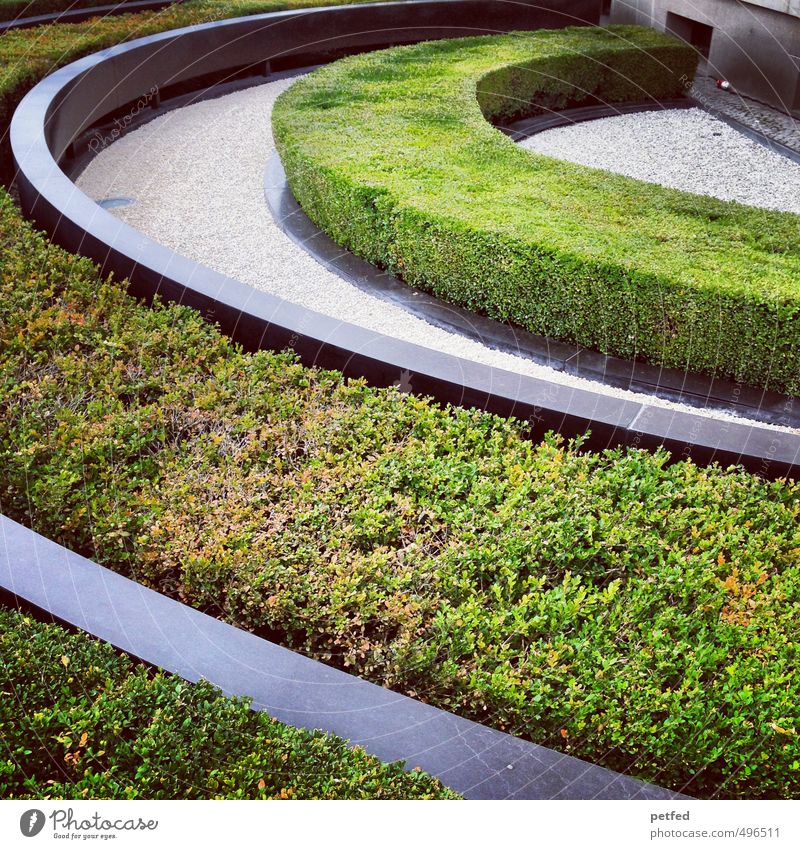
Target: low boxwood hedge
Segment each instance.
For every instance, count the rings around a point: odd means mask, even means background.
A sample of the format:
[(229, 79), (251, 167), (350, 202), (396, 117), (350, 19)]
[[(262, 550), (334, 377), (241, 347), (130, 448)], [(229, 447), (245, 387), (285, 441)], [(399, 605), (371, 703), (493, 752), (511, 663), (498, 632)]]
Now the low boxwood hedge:
[(400, 764), (384, 765), (358, 748), (350, 749), (338, 738), (291, 728), (250, 709), (248, 701), (226, 697), (204, 680), (194, 685), (168, 674), (154, 672), (83, 633), (71, 633), (54, 624), (44, 624), (11, 609), (0, 607), (0, 735), (4, 750), (0, 758), (0, 798), (185, 799), (212, 798), (245, 799), (407, 799), (458, 798), (436, 780), (420, 772), (405, 772)]
[(609, 104), (680, 96), (691, 81), (696, 55), (692, 48), (653, 31), (634, 27), (604, 29), (580, 28), (419, 44), (341, 60), (299, 81), (278, 100), (272, 117), (275, 135), (292, 190), (311, 219), (338, 242), (416, 286), (456, 303), (544, 335), (583, 344), (609, 354), (714, 374), (790, 393), (800, 390), (800, 218), (673, 190), (521, 150), (489, 123), (598, 100)]
[(98, 18), (79, 24), (59, 24), (6, 32), (0, 39), (0, 178), (6, 186), (14, 176), (8, 141), (8, 129), (13, 112), (25, 93), (50, 72), (70, 62), (109, 46), (171, 29), (233, 17), (303, 8), (375, 2), (375, 0), (189, 0), (159, 11)]
[(795, 483), (767, 482), (741, 471), (668, 462), (667, 454), (631, 450), (585, 454), (553, 437), (534, 445), (519, 422), (463, 409), (444, 409), (398, 389), (376, 390), (331, 372), (302, 368), (289, 354), (244, 354), (188, 308), (141, 307), (116, 284), (100, 281), (92, 264), (54, 247), (24, 223), (6, 197), (0, 206), (0, 502), (4, 512), (116, 570), (234, 623), (394, 688), (547, 745), (701, 796), (798, 797), (800, 705), (796, 624), (800, 610), (800, 491)]

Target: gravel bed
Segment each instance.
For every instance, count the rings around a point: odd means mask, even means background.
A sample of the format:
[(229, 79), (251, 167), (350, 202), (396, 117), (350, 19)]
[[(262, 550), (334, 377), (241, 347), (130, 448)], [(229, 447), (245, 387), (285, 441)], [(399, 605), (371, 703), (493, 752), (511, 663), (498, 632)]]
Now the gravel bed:
[(701, 60), (691, 88), (688, 94), (710, 111), (717, 112), (735, 119), (749, 128), (759, 131), (770, 139), (777, 141), (800, 153), (800, 121), (791, 115), (733, 91), (724, 91), (716, 87), (717, 74), (709, 72), (707, 62)]
[[(679, 404), (556, 371), (520, 356), (494, 350), (478, 342), (436, 327), (406, 312), (403, 308), (363, 292), (320, 265), (280, 230), (267, 208), (263, 190), (263, 173), (274, 148), (271, 133), (271, 111), (275, 100), (294, 80), (282, 79), (175, 110), (157, 118), (107, 147), (92, 161), (77, 181), (81, 190), (96, 201), (130, 197), (134, 204), (110, 206), (109, 212), (160, 243), (219, 272), (334, 318), (501, 369), (666, 408), (685, 410), (721, 419), (742, 421), (738, 416)], [(774, 427), (755, 422), (756, 427)]]
[(727, 124), (699, 108), (691, 108), (635, 113), (582, 122), (541, 132), (519, 143), (524, 148), (553, 157), (617, 173), (669, 187), (735, 201), (752, 206), (800, 214), (800, 165), (748, 138)]

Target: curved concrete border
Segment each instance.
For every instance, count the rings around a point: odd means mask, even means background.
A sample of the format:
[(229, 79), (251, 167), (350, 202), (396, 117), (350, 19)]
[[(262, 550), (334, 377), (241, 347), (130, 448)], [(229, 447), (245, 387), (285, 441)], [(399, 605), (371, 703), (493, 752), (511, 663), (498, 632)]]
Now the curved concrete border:
[(661, 102), (645, 102), (614, 104), (598, 104), (556, 111), (552, 111), (515, 121), (510, 124), (496, 127), (502, 132), (510, 137), (513, 141), (518, 142), (544, 131), (558, 127), (570, 125), (577, 123), (625, 114), (632, 114), (649, 111), (692, 108), (698, 106), (692, 99), (685, 97)]
[(253, 706), (290, 725), (334, 733), (387, 762), (404, 760), (408, 769), (419, 767), (469, 799), (633, 799), (668, 800), (686, 797), (469, 721), (312, 660), (191, 608), (121, 576), (54, 543), (0, 515), (0, 593), (10, 595), (12, 604), (30, 605), (61, 622), (77, 627), (148, 663), (192, 681), (207, 679), (228, 695), (251, 697)]
[(68, 65), (40, 82), (22, 101), (12, 120), (11, 139), (22, 209), (69, 250), (88, 256), (121, 278), (130, 278), (132, 294), (148, 298), (158, 296), (196, 308), (247, 348), (295, 349), (305, 364), (316, 364), (366, 379), (375, 386), (410, 383), (414, 391), (456, 405), (479, 408), (529, 421), (534, 437), (551, 428), (570, 436), (592, 431), (586, 447), (600, 449), (611, 445), (665, 446), (677, 457), (690, 457), (699, 462), (741, 463), (752, 471), (773, 478), (795, 473), (800, 455), (799, 435), (642, 404), (502, 371), (339, 322), (258, 291), (178, 255), (120, 222), (77, 190), (58, 165), (79, 135), (112, 113), (122, 114), (147, 92), (160, 91), (204, 75), (230, 75), (243, 69), (267, 71), (276, 60), (307, 64), (308, 53), (333, 55), (404, 42), (597, 21), (598, 4), (593, 0), (550, 0), (550, 7), (499, 0), (412, 0), (405, 2), (291, 11), (200, 25), (144, 38), (105, 50)]
[[(689, 405), (743, 416), (752, 420), (800, 428), (800, 406), (789, 396), (739, 385), (728, 380), (714, 379), (704, 375), (608, 356), (579, 345), (572, 345), (531, 333), (521, 328), (480, 315), (412, 287), (339, 246), (308, 218), (291, 192), (278, 154), (274, 152), (265, 170), (264, 183), (267, 205), (277, 225), (295, 242), (326, 268), (371, 295), (399, 305), (412, 314), (437, 327), (459, 334), (488, 346), (591, 381)], [(554, 126), (570, 123), (567, 111), (557, 124), (553, 116), (543, 116), (542, 127), (528, 132), (527, 121), (524, 132), (513, 127), (502, 130), (517, 140)], [(638, 109), (626, 108), (625, 112), (652, 110), (653, 104)], [(619, 114), (606, 106), (607, 114)]]
[(132, 2), (111, 4), (77, 9), (70, 9), (48, 14), (13, 19), (5, 21), (0, 21), (0, 34), (11, 30), (31, 28), (39, 26), (57, 23), (79, 23), (95, 17), (103, 17), (150, 11), (157, 11), (168, 6), (185, 2), (185, 0), (133, 0)]

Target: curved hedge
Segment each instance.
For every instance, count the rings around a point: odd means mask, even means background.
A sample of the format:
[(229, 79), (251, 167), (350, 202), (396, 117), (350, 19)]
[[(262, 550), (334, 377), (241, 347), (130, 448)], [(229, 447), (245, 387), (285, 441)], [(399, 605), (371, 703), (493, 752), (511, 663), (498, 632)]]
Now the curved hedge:
[(350, 749), (337, 737), (294, 729), (250, 709), (249, 701), (226, 697), (208, 682), (188, 683), (176, 676), (154, 672), (88, 635), (38, 621), (0, 606), (0, 735), (4, 750), (0, 760), (0, 799), (217, 799), (410, 799), (457, 798), (437, 780), (417, 771), (405, 773), (401, 764), (385, 765), (359, 748)]
[[(563, 750), (698, 795), (800, 797), (797, 733), (800, 725), (796, 624), (800, 609), (800, 492), (796, 484), (767, 483), (739, 470), (728, 472), (634, 450), (584, 454), (551, 440), (532, 446), (521, 424), (472, 411), (439, 409), (423, 399), (343, 381), (338, 374), (305, 369), (284, 355), (243, 353), (188, 309), (138, 306), (118, 285), (101, 281), (94, 266), (50, 245), (20, 218), (7, 194), (0, 192), (0, 507), (7, 514), (108, 566), (240, 625), (390, 686)], [(166, 13), (12, 33), (0, 40), (0, 114), (51, 66), (131, 36), (228, 12), (322, 3), (193, 0)]]
[(276, 140), (292, 190), (310, 218), (340, 244), (441, 297), (537, 333), (590, 346), (610, 354), (721, 375), (790, 393), (800, 391), (800, 218), (668, 189), (539, 155), (520, 148), (489, 124), (541, 111), (582, 104), (592, 97), (610, 103), (675, 97), (683, 93), (693, 73), (694, 51), (664, 35), (635, 27), (613, 27), (608, 30), (580, 28), (422, 44), (347, 58), (312, 73), (281, 96), (272, 115)]

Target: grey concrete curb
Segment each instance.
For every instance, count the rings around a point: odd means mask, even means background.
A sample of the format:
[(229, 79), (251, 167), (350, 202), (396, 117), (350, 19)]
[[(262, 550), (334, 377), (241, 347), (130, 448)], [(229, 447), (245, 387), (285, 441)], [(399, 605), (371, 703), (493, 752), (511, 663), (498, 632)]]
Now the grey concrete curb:
[(192, 681), (208, 680), (229, 695), (251, 697), (254, 707), (289, 725), (334, 733), (387, 762), (404, 760), (407, 768), (419, 767), (469, 799), (635, 799), (668, 800), (686, 797), (483, 726), (357, 678), (243, 631), (140, 585), (74, 553), (0, 515), (0, 587), (15, 599), (84, 631), (143, 661)]
[[(248, 350), (293, 348), (305, 364), (332, 368), (380, 387), (410, 380), (413, 391), (444, 403), (477, 408), (527, 421), (535, 438), (552, 429), (569, 437), (591, 432), (585, 446), (596, 451), (610, 446), (667, 447), (675, 458), (690, 457), (699, 463), (739, 464), (770, 479), (796, 474), (800, 453), (800, 436), (745, 423), (723, 421), (531, 378), (479, 364), (335, 320), (261, 292), (178, 255), (119, 221), (80, 192), (58, 165), (63, 158), (72, 156), (74, 141), (108, 115), (129, 109), (151, 91), (158, 93), (202, 76), (233, 74), (234, 70), (268, 71), (277, 60), (307, 64), (308, 51), (344, 53), (425, 39), (595, 21), (600, 7), (594, 0), (549, 0), (550, 6), (500, 0), (412, 0), (405, 2), (336, 7), (276, 13), (199, 25), (143, 38), (96, 53), (54, 72), (27, 94), (12, 117), (11, 140), (22, 209), (68, 250), (86, 255), (120, 278), (129, 278), (131, 293), (149, 300), (156, 296), (195, 308)], [(792, 415), (794, 400), (784, 412)]]

